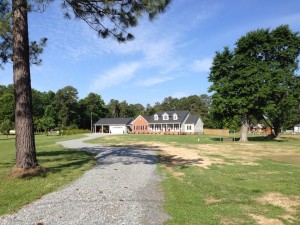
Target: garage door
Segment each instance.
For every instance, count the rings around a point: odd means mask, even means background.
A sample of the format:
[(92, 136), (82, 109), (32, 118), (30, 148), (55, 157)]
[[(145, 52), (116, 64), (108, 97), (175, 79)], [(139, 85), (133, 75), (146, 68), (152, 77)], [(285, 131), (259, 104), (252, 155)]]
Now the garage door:
[(110, 130), (112, 134), (123, 134), (124, 128), (123, 126), (110, 126)]

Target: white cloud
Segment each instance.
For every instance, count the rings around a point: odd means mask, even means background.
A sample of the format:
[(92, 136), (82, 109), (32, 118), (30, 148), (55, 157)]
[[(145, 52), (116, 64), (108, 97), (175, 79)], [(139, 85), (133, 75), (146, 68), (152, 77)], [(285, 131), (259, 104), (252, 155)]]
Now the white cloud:
[(133, 62), (131, 63), (125, 64), (121, 64), (115, 68), (108, 71), (107, 71), (96, 78), (93, 82), (90, 88), (92, 91), (101, 90), (111, 87), (116, 86), (133, 78), (135, 74), (136, 71), (140, 68), (142, 64), (138, 62)]
[(194, 61), (190, 67), (191, 69), (192, 70), (196, 72), (209, 72), (210, 70), (210, 68), (212, 64), (212, 59), (210, 58), (202, 58), (204, 59), (196, 60)]
[(172, 77), (150, 77), (152, 78), (145, 79), (138, 82), (137, 83), (138, 86), (146, 86), (146, 87), (155, 85), (157, 84), (166, 82), (175, 79)]

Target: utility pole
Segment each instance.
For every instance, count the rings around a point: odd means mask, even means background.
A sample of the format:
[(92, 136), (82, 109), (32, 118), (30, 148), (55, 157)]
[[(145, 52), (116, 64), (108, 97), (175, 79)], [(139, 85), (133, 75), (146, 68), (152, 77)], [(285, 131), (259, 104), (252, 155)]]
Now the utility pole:
[(92, 110), (91, 112), (91, 133), (93, 133), (93, 128), (92, 123), (93, 125), (92, 120)]

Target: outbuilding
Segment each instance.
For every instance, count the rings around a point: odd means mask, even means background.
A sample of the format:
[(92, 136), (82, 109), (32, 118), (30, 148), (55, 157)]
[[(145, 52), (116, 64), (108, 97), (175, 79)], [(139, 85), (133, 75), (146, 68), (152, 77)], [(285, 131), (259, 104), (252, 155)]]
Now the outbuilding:
[(298, 124), (294, 126), (294, 133), (300, 133), (300, 124)]
[(94, 125), (94, 132), (105, 133), (120, 134), (129, 133), (131, 130), (130, 125), (131, 127), (131, 123), (133, 120), (133, 118), (101, 118), (101, 119), (97, 121)]

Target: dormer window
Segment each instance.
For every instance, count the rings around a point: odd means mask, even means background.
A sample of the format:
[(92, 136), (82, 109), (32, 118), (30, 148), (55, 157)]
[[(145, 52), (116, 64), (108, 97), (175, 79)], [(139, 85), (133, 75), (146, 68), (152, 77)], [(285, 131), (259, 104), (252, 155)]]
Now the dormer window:
[(154, 116), (154, 120), (158, 120), (158, 115), (156, 113)]
[(163, 120), (169, 120), (169, 115), (166, 113), (165, 112), (162, 116)]
[(174, 113), (173, 116), (173, 120), (178, 120), (178, 117), (176, 113)]

